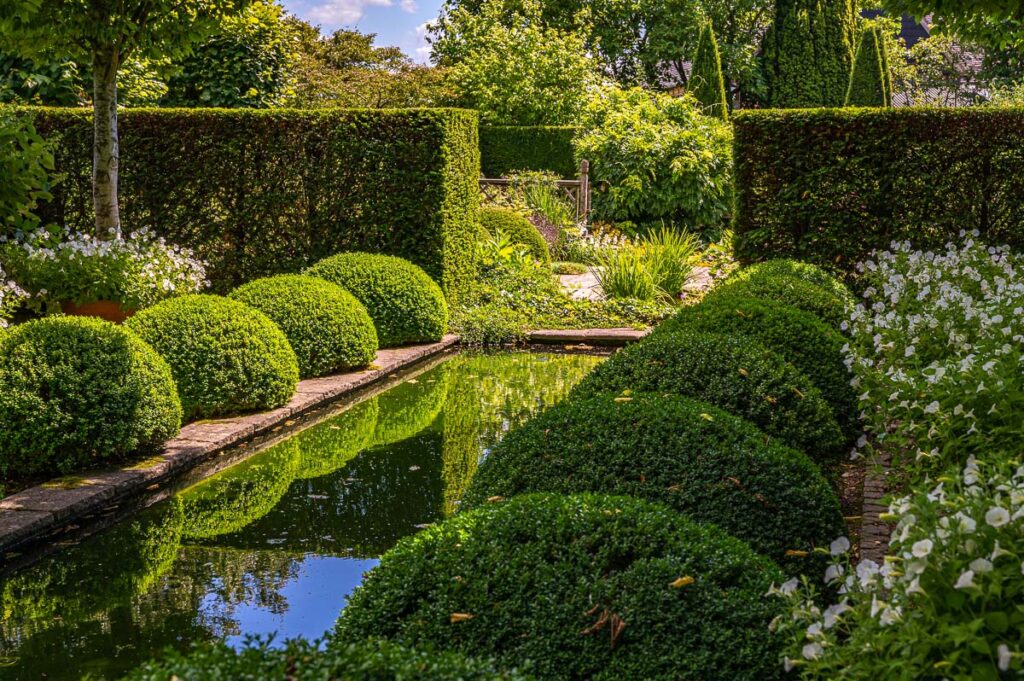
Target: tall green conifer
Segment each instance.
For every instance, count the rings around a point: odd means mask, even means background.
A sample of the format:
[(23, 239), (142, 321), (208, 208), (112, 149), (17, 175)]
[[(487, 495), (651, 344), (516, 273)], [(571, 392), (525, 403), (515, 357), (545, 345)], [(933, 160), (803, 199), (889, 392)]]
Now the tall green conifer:
[(701, 31), (693, 64), (691, 79), (691, 90), (697, 99), (703, 106), (706, 114), (724, 118), (728, 117), (728, 106), (719, 50), (711, 22), (706, 22)]
[(880, 31), (870, 28), (863, 31), (849, 82), (845, 106), (878, 107), (886, 107), (888, 100), (884, 72)]

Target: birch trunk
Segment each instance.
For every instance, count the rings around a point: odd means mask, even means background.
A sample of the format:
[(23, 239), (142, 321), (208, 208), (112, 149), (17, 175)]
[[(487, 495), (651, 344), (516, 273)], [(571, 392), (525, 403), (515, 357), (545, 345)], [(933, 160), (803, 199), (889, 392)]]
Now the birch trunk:
[(117, 106), (117, 86), (116, 79), (119, 63), (119, 53), (115, 47), (107, 47), (95, 51), (93, 57), (93, 109), (94, 131), (93, 166), (93, 199), (97, 237), (104, 239), (119, 238), (121, 234), (118, 195), (119, 152)]

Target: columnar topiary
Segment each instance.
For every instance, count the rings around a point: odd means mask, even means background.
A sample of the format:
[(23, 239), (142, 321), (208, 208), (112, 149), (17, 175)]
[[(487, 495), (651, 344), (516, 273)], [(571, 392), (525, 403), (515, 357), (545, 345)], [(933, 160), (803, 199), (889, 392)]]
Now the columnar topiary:
[(135, 315), (125, 323), (154, 347), (170, 366), (187, 418), (210, 417), (224, 414), (275, 408), (287, 402), (294, 392), (299, 376), (297, 359), (283, 332), (262, 313), (240, 302), (214, 295), (190, 295), (164, 301)]
[(706, 402), (751, 421), (768, 435), (776, 437), (784, 444), (800, 449), (821, 465), (831, 467), (844, 451), (845, 440), (828, 404), (810, 380), (779, 356), (745, 337), (679, 330), (672, 333), (657, 334), (619, 353), (598, 367), (573, 390), (577, 398), (607, 392), (618, 394), (628, 391), (679, 394)]
[(695, 679), (712, 676), (735, 681), (777, 679), (782, 676), (778, 655), (780, 641), (769, 631), (768, 624), (779, 612), (778, 602), (763, 597), (772, 583), (784, 580), (783, 573), (770, 561), (715, 526), (694, 524), (666, 506), (627, 497), (588, 495), (568, 496), (539, 494), (521, 496), (458, 515), (397, 543), (351, 597), (332, 636), (341, 642), (379, 637), (411, 645), (423, 645), (486, 657), (494, 656), (501, 665), (521, 667), (530, 661), (533, 674), (546, 679)]
[(440, 341), (448, 329), (448, 307), (441, 289), (422, 269), (403, 259), (384, 255), (354, 252), (340, 254), (325, 259), (305, 271), (309, 275), (319, 277), (342, 287), (356, 297), (366, 308), (374, 322), (381, 347), (394, 347), (411, 343)]
[(377, 336), (373, 321), (363, 305), (344, 289), (320, 278), (300, 275), (283, 275), (254, 281), (235, 290), (230, 297), (263, 312), (284, 332), (298, 359), (301, 377), (310, 378), (370, 364), (377, 355)]
[(858, 405), (856, 390), (850, 385), (852, 376), (846, 365), (843, 350), (846, 338), (812, 314), (788, 305), (769, 300), (728, 295), (710, 296), (701, 304), (684, 308), (672, 318), (661, 324), (654, 333), (670, 333), (682, 329), (745, 336), (782, 356), (810, 379), (833, 408), (833, 412), (849, 443), (858, 435), (857, 419)]
[(453, 652), (432, 652), (407, 648), (385, 641), (345, 642), (331, 642), (325, 649), (313, 642), (296, 639), (287, 642), (283, 648), (271, 648), (266, 644), (252, 644), (238, 650), (222, 642), (206, 643), (187, 653), (169, 650), (157, 661), (150, 662), (126, 677), (126, 681), (165, 681), (169, 679), (196, 681), (203, 679), (287, 679), (291, 681), (322, 681), (328, 679), (344, 679), (350, 681), (391, 681), (397, 679), (424, 681), (527, 681), (532, 678), (519, 672), (500, 669), (491, 661), (471, 659)]
[(886, 79), (884, 74), (883, 49), (880, 32), (877, 28), (867, 28), (862, 31), (851, 74), (845, 101), (845, 106), (874, 107), (886, 107), (889, 97), (886, 88)]
[(145, 342), (125, 328), (91, 318), (51, 317), (12, 327), (0, 339), (0, 476), (67, 473), (86, 467), (123, 461), (133, 454), (155, 448), (178, 433), (182, 417), (182, 408), (168, 364)]
[(512, 209), (491, 207), (482, 207), (479, 211), (479, 222), (483, 230), (493, 237), (500, 232), (509, 238), (511, 242), (527, 246), (533, 258), (545, 264), (549, 264), (551, 260), (548, 244), (540, 233), (527, 218)]
[(705, 22), (701, 31), (693, 63), (691, 79), (693, 94), (704, 107), (705, 113), (723, 118), (728, 117), (728, 105), (718, 46), (711, 22)]
[(748, 297), (763, 299), (783, 303), (815, 315), (835, 330), (843, 330), (852, 310), (849, 300), (841, 299), (830, 291), (797, 276), (781, 273), (758, 272), (731, 278), (711, 291), (705, 298), (709, 300), (719, 296)]
[(594, 492), (626, 495), (663, 502), (699, 522), (712, 522), (794, 573), (818, 575), (826, 567), (827, 557), (786, 555), (791, 550), (810, 552), (845, 533), (839, 501), (817, 467), (804, 453), (776, 444), (765, 444), (766, 436), (750, 423), (705, 403), (678, 396), (637, 393), (627, 400), (608, 395), (586, 400), (570, 400), (552, 408), (513, 431), (491, 451), (478, 470), (463, 501), (463, 509), (479, 506), (495, 496), (508, 497), (529, 492)]

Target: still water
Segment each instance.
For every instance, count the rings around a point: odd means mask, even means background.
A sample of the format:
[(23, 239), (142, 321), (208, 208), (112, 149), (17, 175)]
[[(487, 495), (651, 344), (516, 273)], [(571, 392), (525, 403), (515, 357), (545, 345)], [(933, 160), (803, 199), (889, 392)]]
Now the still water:
[(250, 635), (317, 638), (330, 628), (361, 578), (398, 539), (451, 515), (483, 455), (510, 428), (560, 399), (601, 360), (583, 355), (506, 353), (459, 355), (395, 387), (308, 428), (237, 465), (79, 543), (68, 546), (0, 582), (0, 679), (47, 679), (116, 678), (169, 646), (185, 649), (194, 641), (220, 638), (239, 645)]

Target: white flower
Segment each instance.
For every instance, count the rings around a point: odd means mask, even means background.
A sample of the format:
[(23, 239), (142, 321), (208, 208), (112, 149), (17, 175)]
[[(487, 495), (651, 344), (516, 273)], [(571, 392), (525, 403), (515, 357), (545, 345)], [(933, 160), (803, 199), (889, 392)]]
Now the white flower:
[(817, 660), (823, 653), (823, 648), (820, 643), (809, 643), (803, 646), (802, 653), (803, 657), (807, 660)]
[(984, 558), (977, 558), (969, 564), (970, 569), (976, 574), (982, 574), (990, 572), (993, 570), (993, 564), (988, 560)]
[(960, 576), (954, 586), (957, 589), (966, 589), (974, 586), (974, 579), (975, 573), (971, 570), (965, 570)]
[(999, 528), (1010, 522), (1010, 515), (1007, 510), (998, 506), (996, 506), (991, 508), (986, 512), (985, 517), (986, 522), (991, 526), (995, 528)]
[(879, 618), (880, 623), (884, 626), (889, 626), (898, 622), (901, 618), (902, 612), (899, 607), (886, 607)]
[(997, 656), (998, 660), (997, 663), (999, 670), (1008, 672), (1012, 656), (1008, 646), (1005, 644), (1000, 644), (997, 648)]
[(928, 539), (924, 539), (914, 543), (912, 547), (912, 553), (915, 557), (924, 558), (930, 554), (934, 546), (932, 540)]
[(940, 403), (936, 400), (927, 405), (924, 409), (924, 414), (934, 414), (938, 412), (940, 407)]
[(782, 584), (779, 590), (783, 595), (790, 595), (794, 593), (799, 586), (799, 581), (797, 578), (793, 578)]
[(879, 565), (873, 561), (868, 559), (860, 561), (856, 568), (856, 574), (862, 586), (866, 587), (874, 578), (879, 572)]
[(830, 546), (830, 552), (832, 556), (839, 556), (849, 551), (851, 547), (850, 540), (844, 536), (833, 541)]
[(844, 568), (840, 565), (831, 565), (825, 570), (824, 581), (826, 584), (830, 584), (840, 579), (844, 573)]
[(825, 629), (832, 628), (837, 622), (839, 617), (844, 613), (851, 609), (851, 608), (845, 600), (840, 603), (828, 606), (823, 615), (823, 625)]
[(976, 522), (969, 516), (960, 511), (955, 517), (959, 522), (959, 528), (965, 533), (973, 533), (976, 529)]

